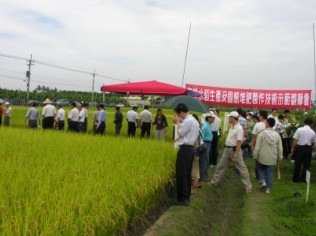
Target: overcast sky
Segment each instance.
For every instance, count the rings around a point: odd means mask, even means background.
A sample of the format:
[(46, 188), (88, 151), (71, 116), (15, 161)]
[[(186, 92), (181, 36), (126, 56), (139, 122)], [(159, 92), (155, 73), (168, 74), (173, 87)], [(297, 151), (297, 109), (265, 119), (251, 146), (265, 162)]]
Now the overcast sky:
[[(32, 91), (38, 84), (61, 89), (67, 89), (91, 91), (92, 75), (66, 71), (38, 64), (36, 60), (92, 73), (94, 69), (100, 74), (118, 79), (135, 81), (156, 80), (181, 86), (182, 76), (190, 21), (192, 25), (186, 70), (184, 82), (209, 86), (261, 89), (315, 89), (313, 52), (313, 23), (316, 19), (316, 0), (239, 0), (234, 1), (198, 0), (194, 1), (180, 0), (59, 0), (49, 1), (1, 0), (0, 15), (0, 53), (29, 58), (31, 53), (35, 62), (32, 68), (31, 87)], [(26, 90), (25, 75), (27, 62), (0, 56), (0, 87)], [(113, 84), (121, 81), (96, 76), (95, 90), (99, 92), (101, 84)]]

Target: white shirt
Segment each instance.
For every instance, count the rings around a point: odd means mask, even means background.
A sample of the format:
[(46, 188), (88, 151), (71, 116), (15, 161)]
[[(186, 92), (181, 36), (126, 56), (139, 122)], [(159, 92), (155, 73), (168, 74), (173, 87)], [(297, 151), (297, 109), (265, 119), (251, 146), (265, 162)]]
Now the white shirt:
[(135, 110), (131, 110), (127, 112), (127, 116), (126, 117), (129, 123), (130, 122), (134, 122), (138, 119), (138, 115), (137, 112), (133, 111)]
[(69, 120), (73, 121), (77, 122), (79, 118), (79, 110), (75, 107), (69, 112), (68, 119), (71, 119)]
[(84, 107), (81, 109), (83, 110), (85, 115), (85, 119), (88, 119), (88, 112), (86, 108)]
[(237, 141), (243, 141), (244, 137), (244, 131), (242, 127), (238, 122), (235, 126), (232, 125), (227, 136), (225, 143), (226, 146), (237, 146)]
[(64, 121), (65, 117), (65, 110), (62, 108), (60, 108), (57, 113), (57, 119), (60, 121)]
[(212, 130), (212, 132), (218, 132), (220, 128), (221, 124), (221, 122), (220, 118), (216, 116), (214, 120), (214, 121), (211, 126)]
[(266, 128), (265, 123), (261, 121), (257, 123), (256, 123), (253, 129), (253, 130), (252, 134), (256, 135), (260, 133), (260, 132)]
[(144, 110), (140, 113), (140, 118), (142, 122), (149, 123), (152, 121), (152, 113), (146, 109)]
[(5, 115), (5, 116), (10, 117), (11, 117), (12, 111), (12, 109), (10, 105), (6, 110)]
[(180, 129), (178, 131), (180, 138), (177, 142), (178, 145), (182, 145), (184, 144), (193, 146), (198, 137), (199, 133), (199, 124), (195, 118), (190, 114), (188, 114), (180, 125)]
[(56, 114), (55, 106), (51, 105), (52, 104), (48, 104), (43, 108), (42, 115), (45, 117), (54, 117)]
[(85, 112), (82, 108), (81, 111), (80, 110), (79, 115), (78, 122), (84, 122), (85, 118)]
[(316, 142), (315, 137), (315, 132), (309, 127), (311, 126), (305, 125), (304, 127), (298, 128), (293, 137), (293, 138), (297, 140), (297, 145), (307, 145), (311, 146), (312, 145)]
[(277, 123), (279, 123), (279, 121), (277, 117), (272, 115), (273, 114), (270, 115), (266, 118), (271, 118), (275, 119), (275, 126), (274, 124), (273, 129), (277, 129), (276, 128)]

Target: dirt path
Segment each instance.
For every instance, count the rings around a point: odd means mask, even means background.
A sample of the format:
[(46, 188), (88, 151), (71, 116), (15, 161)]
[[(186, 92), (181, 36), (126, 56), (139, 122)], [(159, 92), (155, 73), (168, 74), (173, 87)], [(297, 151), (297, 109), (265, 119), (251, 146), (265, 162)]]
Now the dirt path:
[[(240, 180), (240, 176), (233, 167), (228, 167), (225, 177), (220, 185), (216, 187), (211, 187), (210, 185), (204, 184), (201, 190), (191, 198), (191, 203), (189, 207), (172, 206), (160, 216), (153, 226), (148, 229), (144, 235), (146, 236), (173, 235), (239, 235), (240, 233), (242, 222), (242, 211), (245, 192)], [(214, 170), (210, 171), (211, 175)]]

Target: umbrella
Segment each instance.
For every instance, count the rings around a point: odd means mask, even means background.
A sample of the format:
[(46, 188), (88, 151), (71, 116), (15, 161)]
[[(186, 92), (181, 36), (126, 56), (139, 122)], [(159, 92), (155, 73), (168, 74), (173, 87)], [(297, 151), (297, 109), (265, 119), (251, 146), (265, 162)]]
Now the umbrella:
[(201, 96), (201, 94), (192, 90), (191, 90), (173, 85), (152, 80), (152, 81), (135, 82), (127, 83), (116, 84), (110, 85), (106, 85), (101, 87), (101, 91), (119, 93), (124, 93), (135, 94), (142, 95), (140, 94), (148, 95), (173, 96), (182, 95)]
[(208, 109), (205, 104), (204, 104), (199, 100), (190, 96), (176, 96), (169, 99), (164, 103), (166, 105), (164, 106), (175, 108), (178, 104), (183, 103), (187, 105), (189, 110), (189, 111), (193, 111), (197, 112), (206, 113), (208, 112)]

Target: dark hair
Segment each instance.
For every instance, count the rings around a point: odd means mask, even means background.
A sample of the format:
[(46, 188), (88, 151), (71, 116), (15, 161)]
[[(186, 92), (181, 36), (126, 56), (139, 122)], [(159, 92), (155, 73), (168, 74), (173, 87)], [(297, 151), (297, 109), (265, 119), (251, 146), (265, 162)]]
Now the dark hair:
[(219, 116), (219, 109), (216, 108), (215, 110)]
[(284, 118), (284, 116), (280, 114), (279, 116), (278, 114), (278, 119), (281, 120), (285, 119)]
[(304, 121), (305, 126), (306, 125), (310, 125), (309, 126), (313, 124), (313, 119), (311, 118), (306, 118)]
[(99, 107), (103, 109), (104, 109), (104, 104), (99, 104)]
[(180, 114), (182, 112), (187, 113), (188, 112), (188, 108), (185, 104), (181, 103), (179, 104), (178, 104), (174, 110), (177, 114)]
[(97, 109), (101, 107), (100, 106), (98, 103), (96, 107)]
[(192, 114), (192, 115), (199, 123), (199, 119), (197, 115), (196, 114)]
[(121, 107), (117, 106), (114, 108), (118, 111), (121, 109), (119, 108)]
[(237, 111), (239, 115), (241, 115), (243, 111), (241, 108), (239, 108), (235, 111)]
[(133, 106), (133, 108), (132, 109), (136, 111), (138, 107), (137, 106)]
[(149, 107), (150, 106), (146, 105), (145, 104), (144, 109), (149, 109)]
[(37, 107), (37, 103), (35, 101), (33, 104), (32, 102), (32, 107)]
[(264, 110), (260, 110), (259, 112), (259, 116), (261, 116), (265, 119), (267, 119), (268, 115), (266, 111)]
[(272, 113), (274, 111), (278, 111), (276, 108), (272, 108)]
[(245, 118), (246, 118), (247, 114), (245, 111), (242, 111), (240, 115)]
[(72, 101), (71, 106), (76, 107), (76, 103), (74, 101), (73, 103)]
[(271, 117), (267, 119), (267, 123), (268, 123), (270, 127), (274, 127), (274, 126), (276, 122), (274, 118)]
[(257, 120), (258, 121), (259, 121), (259, 117), (258, 116), (254, 114), (252, 117), (252, 118)]
[(290, 112), (287, 108), (286, 111), (285, 109), (283, 113), (285, 114), (286, 113), (290, 113)]

